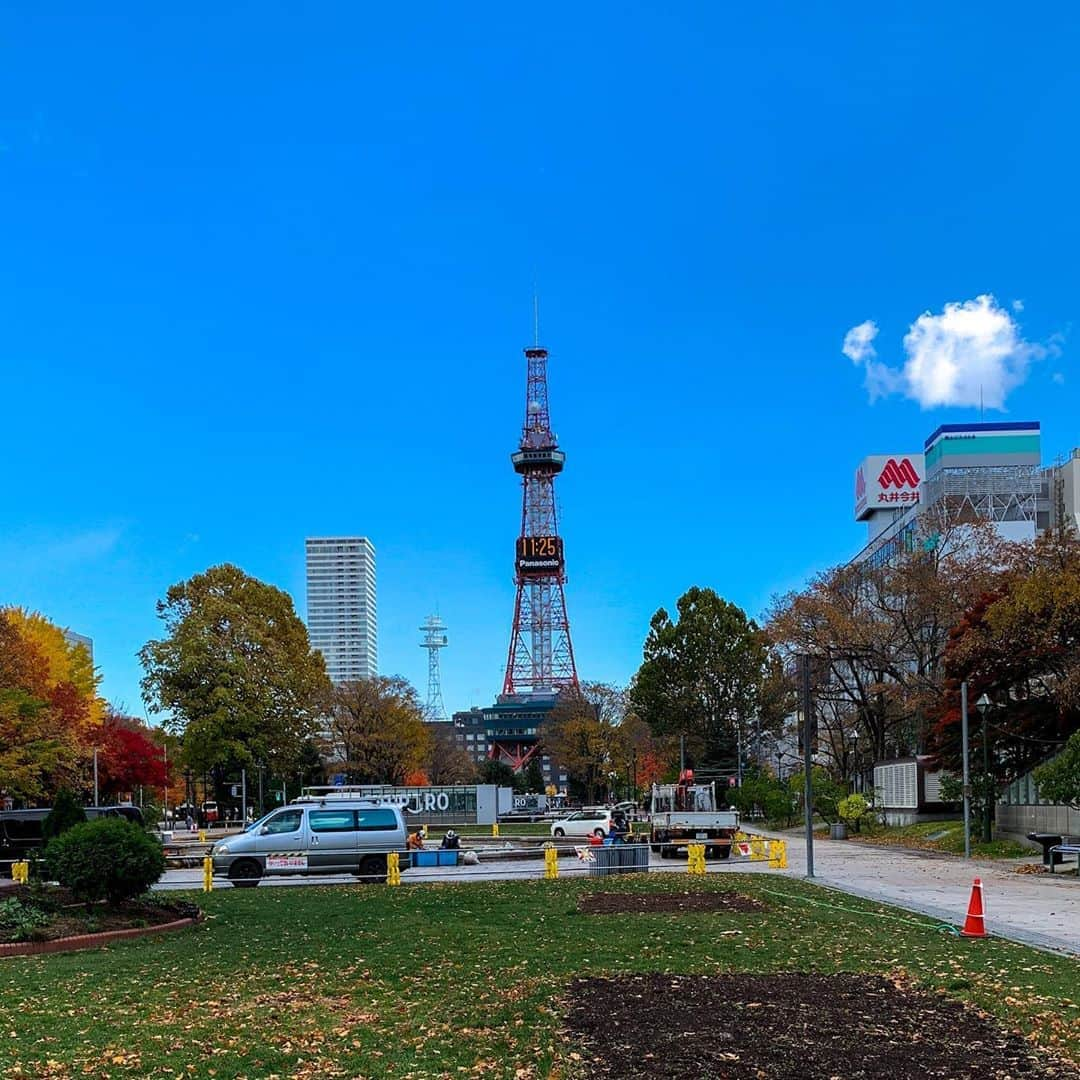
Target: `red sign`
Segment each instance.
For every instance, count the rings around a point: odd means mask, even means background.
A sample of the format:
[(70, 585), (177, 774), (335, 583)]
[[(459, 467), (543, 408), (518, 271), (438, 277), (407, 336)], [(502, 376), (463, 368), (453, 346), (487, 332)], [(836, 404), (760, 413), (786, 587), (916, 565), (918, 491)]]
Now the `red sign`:
[(919, 484), (919, 476), (909, 459), (905, 457), (898, 464), (896, 459), (890, 458), (886, 463), (878, 479), (879, 484), (884, 490), (892, 486), (900, 489), (906, 486), (916, 490)]

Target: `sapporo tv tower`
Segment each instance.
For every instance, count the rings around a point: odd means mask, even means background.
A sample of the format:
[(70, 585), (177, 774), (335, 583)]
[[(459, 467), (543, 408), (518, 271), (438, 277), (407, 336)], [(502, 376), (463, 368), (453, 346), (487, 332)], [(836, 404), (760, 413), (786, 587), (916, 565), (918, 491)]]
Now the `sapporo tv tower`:
[(505, 762), (518, 770), (536, 753), (538, 726), (554, 705), (559, 692), (579, 687), (565, 601), (565, 565), (563, 541), (559, 535), (554, 490), (555, 477), (562, 471), (566, 457), (550, 427), (547, 378), (548, 351), (537, 344), (524, 350), (527, 366), (525, 418), (519, 448), (510, 456), (515, 470), (522, 478), (522, 517), (515, 555), (516, 602), (502, 694), (494, 707), (485, 711), (490, 757)]

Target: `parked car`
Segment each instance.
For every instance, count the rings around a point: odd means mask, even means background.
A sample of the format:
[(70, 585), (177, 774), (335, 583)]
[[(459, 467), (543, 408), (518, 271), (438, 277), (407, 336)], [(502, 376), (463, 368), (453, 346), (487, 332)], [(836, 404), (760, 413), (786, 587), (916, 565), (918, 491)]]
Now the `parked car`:
[(255, 887), (263, 876), (327, 874), (355, 874), (367, 880), (386, 881), (388, 853), (397, 852), (402, 871), (412, 865), (406, 845), (407, 832), (401, 807), (376, 798), (327, 798), (300, 800), (270, 813), (239, 834), (227, 837), (212, 845), (213, 873), (226, 876), (235, 887)]
[(610, 831), (612, 816), (615, 811), (607, 808), (586, 808), (552, 822), (549, 833), (554, 837), (581, 837), (595, 836), (606, 837)]

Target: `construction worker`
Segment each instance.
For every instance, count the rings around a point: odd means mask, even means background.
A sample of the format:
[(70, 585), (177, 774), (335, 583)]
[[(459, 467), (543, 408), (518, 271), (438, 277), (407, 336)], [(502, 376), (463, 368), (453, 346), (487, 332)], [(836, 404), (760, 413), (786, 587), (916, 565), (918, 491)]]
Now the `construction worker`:
[(458, 836), (454, 830), (450, 829), (445, 835), (441, 844), (441, 850), (458, 850), (460, 846)]
[(423, 849), (424, 845), (423, 837), (419, 830), (409, 834), (407, 841), (407, 849), (412, 850), (419, 850)]

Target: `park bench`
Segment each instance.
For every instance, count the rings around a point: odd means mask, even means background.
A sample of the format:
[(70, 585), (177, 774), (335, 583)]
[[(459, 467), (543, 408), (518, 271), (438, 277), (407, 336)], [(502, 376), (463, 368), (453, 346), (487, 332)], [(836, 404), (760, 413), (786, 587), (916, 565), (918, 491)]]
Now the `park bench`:
[[(1080, 873), (1080, 836), (1064, 836), (1061, 844), (1054, 845), (1050, 849), (1051, 857), (1053, 854), (1068, 855), (1072, 855), (1076, 856), (1078, 873)], [(1051, 874), (1054, 872), (1054, 861), (1052, 857), (1049, 866)]]

